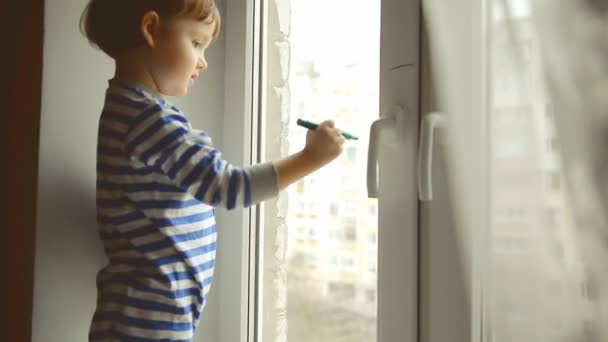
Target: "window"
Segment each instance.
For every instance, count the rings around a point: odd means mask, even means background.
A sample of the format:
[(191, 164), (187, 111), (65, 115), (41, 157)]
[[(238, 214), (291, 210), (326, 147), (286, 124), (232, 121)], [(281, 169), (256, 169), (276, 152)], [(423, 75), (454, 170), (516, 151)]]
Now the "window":
[[(262, 90), (262, 122), (265, 133), (263, 160), (274, 160), (300, 150), (305, 145), (306, 129), (294, 124), (299, 117), (315, 122), (332, 119), (340, 129), (358, 135), (360, 141), (346, 141), (344, 154), (339, 159), (284, 191), (276, 201), (266, 201), (263, 212), (263, 247), (260, 267), (261, 315), (260, 329), (263, 342), (281, 340), (289, 342), (346, 340), (354, 342), (372, 342), (376, 340), (377, 307), (362, 299), (356, 300), (358, 289), (376, 288), (376, 273), (365, 272), (365, 277), (359, 277), (359, 260), (376, 263), (377, 255), (376, 245), (357, 244), (358, 232), (377, 232), (376, 199), (368, 199), (360, 170), (365, 170), (367, 161), (356, 157), (367, 153), (367, 133), (372, 122), (378, 118), (379, 92), (380, 1), (346, 0), (308, 0), (304, 1), (268, 0), (266, 4), (262, 67), (265, 86)], [(303, 225), (309, 229), (307, 243), (297, 243), (297, 235), (290, 232)]]
[(327, 285), (329, 286), (328, 291), (330, 295), (345, 299), (353, 299), (355, 296), (355, 288), (354, 284), (349, 283), (337, 282), (331, 282)]
[(377, 263), (370, 261), (368, 261), (367, 267), (367, 271), (372, 274), (376, 274), (377, 272)]
[(346, 155), (347, 158), (349, 162), (356, 162), (357, 150), (355, 147), (347, 147), (345, 151)]
[(339, 256), (337, 255), (332, 255), (329, 262), (330, 262), (330, 266), (335, 269), (337, 269), (339, 266)]
[(547, 151), (550, 152), (556, 152), (557, 150), (557, 142), (555, 137), (548, 137), (546, 141)]
[(554, 226), (558, 224), (558, 217), (559, 213), (557, 208), (551, 208), (551, 207), (546, 209), (546, 218), (545, 223), (551, 226)]
[(309, 228), (309, 237), (311, 240), (315, 240), (317, 237), (317, 229), (313, 228)]
[(372, 289), (367, 289), (365, 293), (366, 300), (371, 303), (374, 303), (376, 300), (376, 290)]
[(333, 216), (338, 216), (339, 211), (338, 206), (336, 203), (331, 203), (330, 206), (330, 215)]
[(357, 236), (356, 227), (354, 226), (349, 225), (349, 226), (344, 227), (344, 237), (345, 241), (354, 242), (357, 240)]
[(550, 172), (548, 175), (550, 186), (549, 185), (550, 190), (554, 191), (555, 192), (559, 192), (561, 189), (561, 174), (558, 172), (553, 171), (555, 172)]
[(369, 240), (368, 240), (370, 244), (375, 245), (377, 242), (377, 235), (374, 231), (373, 233), (369, 233), (368, 238), (369, 236)]
[(341, 261), (341, 266), (342, 266), (344, 270), (354, 270), (356, 266), (355, 259), (352, 255), (343, 255)]
[[(583, 272), (574, 260), (579, 252), (576, 247), (577, 232), (568, 208), (567, 198), (561, 186), (561, 166), (555, 156), (559, 148), (554, 126), (551, 104), (545, 89), (540, 44), (531, 13), (531, 0), (487, 0), (495, 15), (488, 23), (488, 66), (487, 75), (489, 91), (489, 152), (490, 188), (489, 197), (492, 209), (489, 230), (489, 247), (486, 257), (490, 261), (484, 271), (490, 279), (485, 284), (484, 292), (488, 306), (485, 312), (493, 341), (534, 340), (538, 341), (579, 340), (585, 307), (572, 291), (572, 284)], [(584, 327), (592, 336), (593, 324)]]
[(377, 214), (377, 204), (375, 203), (371, 203), (368, 207), (370, 217), (371, 216), (376, 216)]

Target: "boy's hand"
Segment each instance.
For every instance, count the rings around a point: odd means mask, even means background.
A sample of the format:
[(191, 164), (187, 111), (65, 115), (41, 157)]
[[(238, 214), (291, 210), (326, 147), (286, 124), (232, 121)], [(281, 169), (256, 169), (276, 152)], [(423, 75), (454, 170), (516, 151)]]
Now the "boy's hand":
[(338, 157), (342, 153), (345, 140), (340, 130), (335, 128), (333, 120), (327, 120), (322, 122), (316, 130), (308, 130), (306, 138), (306, 146), (304, 147), (303, 154), (320, 167), (328, 163)]
[(306, 145), (303, 150), (287, 157), (273, 162), (276, 171), (278, 176), (279, 189), (282, 189), (317, 170), (337, 157), (342, 153), (345, 140), (340, 131), (334, 127), (333, 121), (329, 120), (320, 124), (316, 130), (310, 130), (307, 132)]

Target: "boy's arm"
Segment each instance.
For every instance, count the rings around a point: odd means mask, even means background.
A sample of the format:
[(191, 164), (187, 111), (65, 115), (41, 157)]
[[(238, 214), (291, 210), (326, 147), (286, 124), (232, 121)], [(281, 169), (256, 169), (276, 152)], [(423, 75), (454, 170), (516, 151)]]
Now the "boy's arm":
[(233, 166), (222, 159), (221, 152), (193, 136), (183, 116), (160, 109), (150, 116), (150, 109), (145, 116), (134, 119), (127, 134), (125, 151), (130, 157), (140, 161), (149, 167), (153, 167), (170, 178), (179, 187), (204, 203), (214, 206), (220, 206), (230, 209), (238, 207), (247, 207), (276, 196), (280, 190), (324, 165), (337, 156), (341, 150), (342, 137), (329, 127), (321, 127), (313, 132), (309, 131), (307, 138), (307, 145), (302, 152), (273, 163), (265, 163), (244, 168)]
[(291, 184), (303, 178), (320, 168), (321, 166), (313, 161), (302, 151), (300, 151), (283, 159), (272, 162), (275, 168), (278, 176), (278, 185), (280, 190), (283, 190)]

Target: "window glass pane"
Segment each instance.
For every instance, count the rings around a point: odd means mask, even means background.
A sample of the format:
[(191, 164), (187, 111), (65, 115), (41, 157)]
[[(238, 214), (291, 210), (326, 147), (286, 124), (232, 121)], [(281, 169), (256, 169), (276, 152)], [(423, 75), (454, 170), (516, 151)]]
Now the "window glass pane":
[(269, 0), (266, 26), (266, 58), (263, 62), (266, 76), (264, 124), (266, 138), (264, 160), (274, 160), (301, 150), (305, 145), (306, 129), (296, 125), (296, 119), (301, 118), (316, 122), (332, 118), (338, 127), (359, 137), (358, 141), (347, 141), (343, 155), (323, 169), (291, 186), (275, 201), (266, 202), (263, 214), (263, 249), (260, 267), (261, 279), (259, 293), (262, 299), (259, 324), (263, 342), (284, 339), (290, 342), (332, 341), (371, 342), (376, 341), (377, 303), (377, 201), (366, 197), (365, 178), (369, 126), (378, 117), (379, 97), (378, 90), (379, 72), (380, 1), (348, 0), (309, 0), (303, 1)]
[(489, 299), (486, 321), (489, 341), (593, 341), (598, 327), (593, 320), (593, 288), (596, 284), (586, 274), (582, 261), (580, 234), (574, 221), (566, 187), (562, 186), (563, 178), (551, 104), (545, 88), (540, 44), (531, 12), (531, 0), (490, 0), (491, 7), (489, 24), (489, 86), (490, 92), (489, 125), (490, 153), (489, 157), (491, 209), (489, 239), (489, 260), (484, 292)]

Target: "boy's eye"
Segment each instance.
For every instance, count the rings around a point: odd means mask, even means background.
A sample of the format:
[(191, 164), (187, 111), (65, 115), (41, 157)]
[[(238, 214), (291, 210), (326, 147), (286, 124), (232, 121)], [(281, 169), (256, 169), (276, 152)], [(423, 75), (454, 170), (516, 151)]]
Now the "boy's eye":
[(195, 48), (198, 48), (202, 46), (202, 45), (201, 43), (197, 41), (193, 41), (193, 44)]

